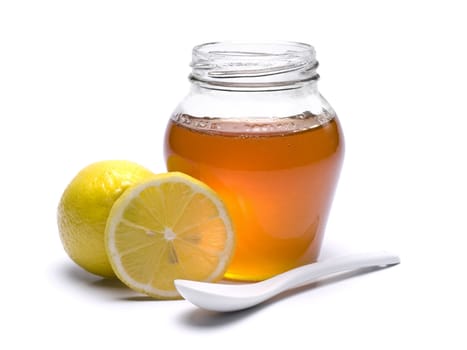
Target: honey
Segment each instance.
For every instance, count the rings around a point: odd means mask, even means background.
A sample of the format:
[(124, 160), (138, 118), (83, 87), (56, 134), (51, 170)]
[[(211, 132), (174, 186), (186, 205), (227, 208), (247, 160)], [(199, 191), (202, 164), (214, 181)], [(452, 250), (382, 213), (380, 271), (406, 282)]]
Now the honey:
[(184, 172), (206, 183), (218, 193), (225, 203), (235, 226), (237, 241), (234, 256), (225, 277), (238, 280), (261, 280), (317, 259), (344, 155), (344, 146), (341, 128), (337, 117), (333, 114), (314, 115), (308, 111), (297, 115), (280, 118), (248, 118), (230, 119), (210, 117), (196, 118), (186, 114), (176, 115), (168, 122), (165, 143), (165, 156), (168, 170)]

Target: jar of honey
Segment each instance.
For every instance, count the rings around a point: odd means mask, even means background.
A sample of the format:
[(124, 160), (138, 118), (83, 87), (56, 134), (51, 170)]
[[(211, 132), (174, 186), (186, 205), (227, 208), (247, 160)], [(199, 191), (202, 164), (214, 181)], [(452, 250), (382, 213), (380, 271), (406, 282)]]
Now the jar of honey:
[(225, 276), (229, 279), (254, 281), (264, 279), (298, 266), (317, 260), (344, 155), (344, 139), (339, 121), (332, 107), (318, 92), (318, 64), (313, 46), (295, 42), (213, 42), (194, 47), (192, 55), (191, 89), (175, 110), (169, 121), (166, 132), (164, 151), (168, 170), (184, 172), (208, 184), (223, 200), (231, 216), (237, 236), (234, 256)]

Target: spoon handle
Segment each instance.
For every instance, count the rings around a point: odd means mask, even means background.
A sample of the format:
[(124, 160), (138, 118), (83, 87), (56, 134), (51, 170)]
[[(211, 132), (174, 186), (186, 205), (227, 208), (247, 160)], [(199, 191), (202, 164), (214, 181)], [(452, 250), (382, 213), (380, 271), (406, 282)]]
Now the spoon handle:
[(400, 258), (396, 255), (383, 251), (377, 252), (350, 255), (302, 266), (271, 278), (261, 283), (276, 286), (275, 290), (281, 292), (286, 290), (303, 286), (315, 282), (324, 277), (328, 277), (340, 273), (352, 271), (359, 269), (373, 267), (383, 267), (393, 265), (400, 263)]

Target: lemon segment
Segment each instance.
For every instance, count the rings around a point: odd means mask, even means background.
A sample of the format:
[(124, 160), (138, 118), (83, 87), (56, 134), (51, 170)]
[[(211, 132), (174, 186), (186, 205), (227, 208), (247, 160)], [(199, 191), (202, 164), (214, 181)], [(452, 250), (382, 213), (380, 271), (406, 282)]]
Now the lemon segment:
[(215, 281), (222, 278), (232, 257), (234, 248), (234, 230), (228, 213), (221, 199), (205, 184), (185, 174), (173, 172), (158, 175), (129, 188), (114, 204), (108, 218), (105, 233), (105, 245), (112, 268), (119, 278), (132, 289), (159, 299), (172, 299), (180, 297), (173, 283), (174, 279), (187, 279), (203, 281)]

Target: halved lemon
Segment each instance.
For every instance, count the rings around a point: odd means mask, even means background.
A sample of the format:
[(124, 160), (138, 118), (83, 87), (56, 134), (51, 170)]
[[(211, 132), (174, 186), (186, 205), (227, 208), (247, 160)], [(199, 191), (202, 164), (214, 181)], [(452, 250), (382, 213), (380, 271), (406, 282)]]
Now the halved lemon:
[(202, 281), (215, 281), (222, 278), (233, 255), (235, 237), (232, 223), (224, 204), (214, 191), (203, 183), (187, 175), (175, 172), (158, 175), (127, 189), (114, 204), (108, 217), (105, 234), (105, 246), (112, 268), (121, 281), (134, 290), (159, 299), (171, 299), (180, 298), (173, 283), (175, 279), (188, 279)]

